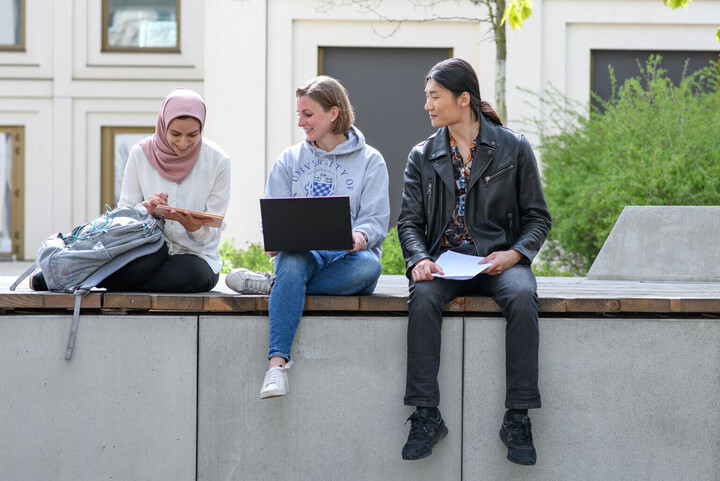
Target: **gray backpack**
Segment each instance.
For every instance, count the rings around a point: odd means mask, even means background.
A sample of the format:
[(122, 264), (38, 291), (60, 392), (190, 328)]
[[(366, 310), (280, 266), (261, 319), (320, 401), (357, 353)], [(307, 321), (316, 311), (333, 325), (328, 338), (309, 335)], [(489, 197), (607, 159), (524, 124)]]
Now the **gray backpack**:
[(133, 260), (157, 251), (165, 241), (161, 222), (150, 215), (129, 207), (120, 207), (111, 211), (106, 205), (106, 213), (85, 224), (78, 226), (66, 235), (59, 233), (49, 237), (44, 241), (39, 249), (36, 261), (9, 288), (13, 292), (19, 284), (39, 266), (50, 291), (72, 293), (76, 295), (71, 331), (65, 358), (69, 360), (71, 356), (78, 323), (81, 298), (108, 276)]

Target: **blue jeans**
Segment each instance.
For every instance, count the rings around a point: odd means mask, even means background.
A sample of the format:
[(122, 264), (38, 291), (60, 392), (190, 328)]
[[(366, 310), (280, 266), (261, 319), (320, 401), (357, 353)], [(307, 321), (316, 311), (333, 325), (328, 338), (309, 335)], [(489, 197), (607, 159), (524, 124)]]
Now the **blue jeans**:
[(269, 300), (270, 333), (269, 338), (269, 358), (279, 355), (290, 361), (291, 346), (304, 309), (305, 295), (370, 295), (374, 290), (382, 269), (380, 260), (373, 252), (365, 250), (351, 253), (341, 250), (282, 252), (277, 255), (274, 264), (276, 278), (272, 288)]
[(539, 339), (538, 316), (538, 302), (535, 277), (530, 267), (517, 264), (496, 277), (481, 274), (469, 280), (461, 281), (438, 279), (410, 284), (408, 332), (407, 376), (405, 404), (412, 406), (437, 407), (441, 398), (437, 378), (440, 363), (441, 329), (444, 308), (448, 302), (459, 296), (482, 295), (491, 295), (501, 308), (506, 321), (505, 349), (506, 353), (506, 390), (505, 405), (507, 409), (520, 409), (541, 408), (541, 402), (538, 384), (538, 353)]

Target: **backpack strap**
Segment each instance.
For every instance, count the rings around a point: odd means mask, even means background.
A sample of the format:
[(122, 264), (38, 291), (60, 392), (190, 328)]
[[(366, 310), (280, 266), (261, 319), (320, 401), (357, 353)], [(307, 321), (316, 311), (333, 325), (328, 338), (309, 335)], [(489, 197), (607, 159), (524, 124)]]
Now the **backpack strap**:
[(81, 305), (82, 297), (90, 291), (79, 289), (75, 291), (75, 300), (73, 314), (73, 318), (68, 341), (65, 357), (66, 360), (70, 360), (71, 358), (78, 326), (79, 322), (80, 309)]
[(103, 280), (108, 276), (135, 259), (158, 251), (164, 243), (164, 238), (162, 236), (152, 243), (147, 243), (125, 252), (117, 256), (101, 267), (93, 274), (79, 287), (74, 292), (75, 296), (75, 301), (73, 315), (73, 321), (71, 326), (65, 358), (67, 360), (71, 359), (74, 344), (79, 322), (80, 309), (82, 297), (86, 295)]
[(38, 266), (39, 265), (37, 260), (35, 260), (35, 262), (23, 273), (22, 273), (10, 287), (10, 291), (15, 291), (15, 290), (19, 284), (33, 272)]

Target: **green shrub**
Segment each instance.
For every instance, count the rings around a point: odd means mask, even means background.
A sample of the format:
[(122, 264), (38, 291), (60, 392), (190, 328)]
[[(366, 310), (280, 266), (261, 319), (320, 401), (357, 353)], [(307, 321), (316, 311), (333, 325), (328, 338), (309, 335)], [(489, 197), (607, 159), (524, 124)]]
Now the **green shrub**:
[(397, 227), (390, 228), (390, 230), (382, 246), (382, 274), (395, 275), (405, 275), (405, 264), (397, 234)]
[(541, 147), (545, 194), (553, 220), (553, 226), (542, 256), (552, 270), (560, 266), (577, 275), (586, 274), (622, 210), (626, 205), (717, 205), (720, 195), (720, 143), (716, 142), (720, 131), (720, 90), (718, 86), (718, 65), (713, 65), (686, 77), (676, 86), (669, 80), (660, 66), (661, 57), (652, 57), (641, 70), (642, 77), (627, 80), (609, 101), (597, 100), (601, 107), (592, 109), (589, 116), (555, 91), (547, 92), (542, 101), (553, 110), (550, 123), (541, 126)]
[(273, 272), (272, 263), (272, 259), (264, 251), (261, 243), (257, 243), (249, 244), (246, 249), (235, 248), (233, 239), (225, 239), (219, 246), (220, 253), (223, 263), (220, 273), (229, 273), (233, 268), (244, 267), (253, 271), (266, 272)]

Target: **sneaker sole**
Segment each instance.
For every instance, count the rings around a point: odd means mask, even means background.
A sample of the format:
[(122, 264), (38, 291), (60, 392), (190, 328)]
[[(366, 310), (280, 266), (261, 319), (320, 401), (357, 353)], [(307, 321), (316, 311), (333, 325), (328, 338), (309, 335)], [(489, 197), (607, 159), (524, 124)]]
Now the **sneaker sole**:
[[(534, 462), (523, 462), (515, 459), (511, 457), (509, 453), (508, 452), (507, 459), (510, 461), (515, 464), (521, 465), (524, 466), (529, 466), (537, 464)], [(501, 428), (499, 433), (502, 441), (505, 446), (508, 447), (507, 442), (507, 437), (504, 429), (502, 428)]]
[(266, 399), (284, 396), (287, 395), (287, 392), (268, 391), (269, 392), (261, 392), (260, 394), (260, 398), (262, 399)]
[(416, 460), (423, 459), (430, 456), (433, 451), (433, 447), (438, 444), (441, 440), (445, 438), (449, 431), (447, 427), (443, 424), (443, 428), (439, 435), (437, 441), (433, 444), (428, 452), (420, 456), (415, 457), (409, 456), (402, 456), (402, 460)]

